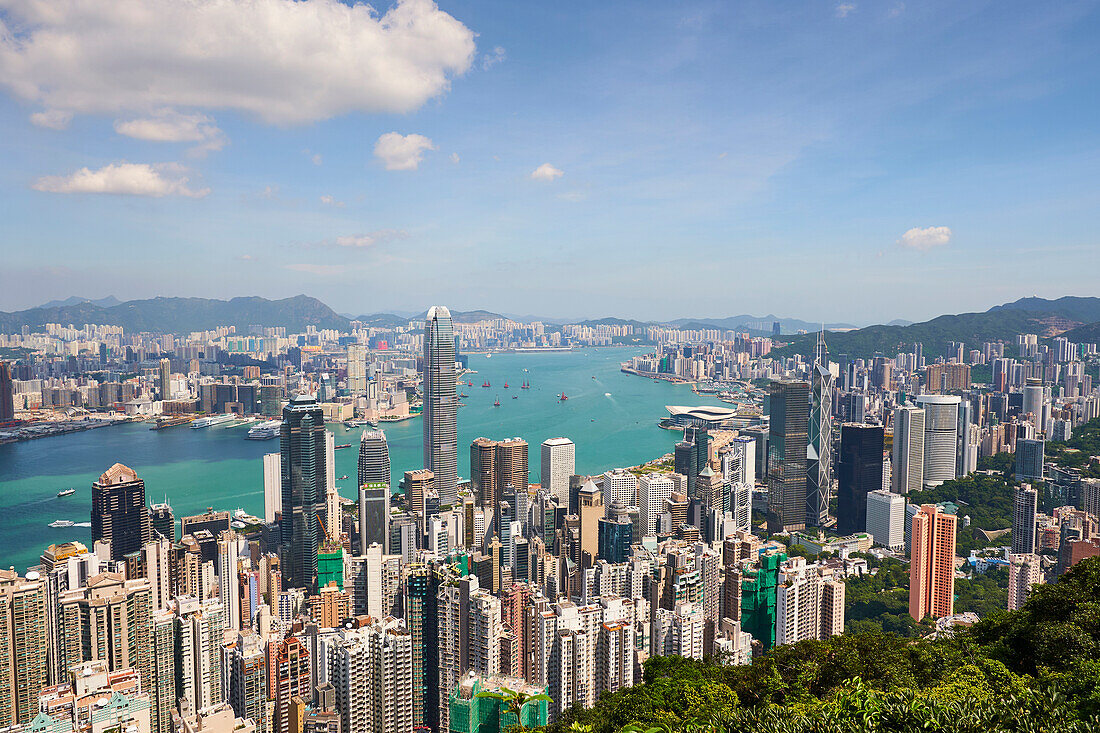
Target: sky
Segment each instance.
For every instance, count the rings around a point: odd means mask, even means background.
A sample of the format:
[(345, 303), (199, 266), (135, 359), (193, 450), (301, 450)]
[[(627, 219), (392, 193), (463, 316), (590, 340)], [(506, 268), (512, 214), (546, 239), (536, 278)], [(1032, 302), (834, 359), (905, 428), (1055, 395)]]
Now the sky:
[(305, 292), (348, 314), (422, 310), (431, 304), (551, 317), (719, 317), (747, 313), (862, 324), (978, 310), (1026, 296), (1097, 295), (1100, 252), (1100, 9), (1095, 2), (941, 1), (520, 2), (504, 0), (400, 0), (371, 6), (331, 0), (0, 0), (0, 310), (16, 310), (67, 297), (286, 297)]

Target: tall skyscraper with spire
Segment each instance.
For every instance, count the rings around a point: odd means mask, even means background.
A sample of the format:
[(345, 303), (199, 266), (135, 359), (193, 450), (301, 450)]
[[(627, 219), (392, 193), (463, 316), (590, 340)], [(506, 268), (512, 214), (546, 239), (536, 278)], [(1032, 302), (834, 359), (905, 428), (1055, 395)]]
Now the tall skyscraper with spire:
[(818, 334), (811, 380), (811, 395), (809, 429), (809, 441), (807, 455), (807, 493), (806, 526), (826, 526), (832, 490), (832, 402), (833, 380), (829, 365), (828, 355), (823, 329)]
[(423, 365), (423, 435), (424, 467), (433, 472), (441, 506), (454, 505), (457, 500), (457, 399), (453, 323), (448, 309), (443, 306), (433, 306), (426, 314)]
[(286, 587), (315, 588), (317, 576), (317, 555), (323, 519), (326, 511), (327, 465), (326, 433), (322, 409), (315, 399), (306, 395), (298, 395), (284, 409), (280, 440), (282, 500), (280, 531), (282, 550), (282, 569)]

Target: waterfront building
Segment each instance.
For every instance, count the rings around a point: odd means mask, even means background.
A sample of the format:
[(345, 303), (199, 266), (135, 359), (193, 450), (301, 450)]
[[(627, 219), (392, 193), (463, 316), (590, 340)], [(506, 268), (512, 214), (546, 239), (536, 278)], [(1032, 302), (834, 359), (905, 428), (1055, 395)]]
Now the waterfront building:
[(557, 499), (559, 505), (564, 507), (568, 506), (569, 493), (569, 477), (575, 473), (575, 445), (572, 440), (562, 437), (549, 439), (543, 442), (541, 448), (541, 471), (540, 478), (541, 486)]
[(768, 449), (768, 467), (769, 487), (767, 507), (768, 532), (772, 534), (804, 528), (806, 523), (807, 491), (807, 469), (809, 384), (796, 381), (773, 381), (770, 386), (770, 427)]
[(166, 358), (161, 358), (158, 367), (158, 396), (161, 401), (166, 401), (171, 399), (171, 377), (170, 360)]
[(271, 453), (263, 456), (264, 513), (264, 522), (270, 524), (274, 523), (282, 509), (282, 487), (281, 464), (281, 453)]
[(929, 615), (936, 619), (953, 615), (954, 589), (954, 563), (956, 544), (956, 516), (944, 512), (939, 506), (926, 504), (921, 506), (912, 519), (910, 565), (910, 591), (909, 604), (911, 617), (919, 622)]
[(1038, 551), (1037, 536), (1038, 491), (1029, 484), (1022, 484), (1013, 488), (1012, 553), (1018, 555), (1033, 555)]
[(281, 503), (280, 538), (282, 554), (281, 568), (286, 587), (316, 588), (317, 572), (317, 554), (320, 542), (321, 526), (326, 510), (326, 485), (327, 465), (326, 433), (322, 408), (314, 398), (299, 394), (284, 408), (280, 439), (282, 499)]
[(434, 306), (428, 310), (425, 322), (423, 365), (423, 444), (425, 468), (433, 472), (441, 506), (453, 506), (457, 500), (457, 398), (453, 324), (448, 309), (442, 306)]
[(900, 495), (922, 490), (924, 485), (925, 411), (911, 404), (906, 404), (894, 409), (893, 455), (891, 466), (893, 491)]
[(6, 422), (14, 419), (15, 410), (14, 399), (14, 389), (11, 368), (9, 363), (0, 361), (0, 423)]
[(893, 552), (903, 552), (905, 548), (905, 501), (903, 497), (886, 489), (879, 489), (868, 492), (866, 503), (866, 531), (873, 539), (874, 543), (887, 548)]
[(883, 469), (883, 443), (884, 431), (882, 426), (852, 423), (846, 423), (841, 427), (840, 456), (838, 471), (837, 518), (836, 532), (842, 536), (865, 531), (867, 527), (866, 511), (868, 494), (881, 488)]
[(956, 477), (958, 442), (958, 416), (961, 400), (959, 396), (923, 394), (915, 398), (916, 404), (924, 410), (924, 452), (923, 485), (927, 488), (932, 488)]
[(127, 555), (138, 551), (151, 537), (151, 523), (146, 503), (144, 481), (129, 467), (116, 463), (93, 484), (91, 517), (93, 542), (106, 541), (111, 547), (111, 560), (121, 560)]

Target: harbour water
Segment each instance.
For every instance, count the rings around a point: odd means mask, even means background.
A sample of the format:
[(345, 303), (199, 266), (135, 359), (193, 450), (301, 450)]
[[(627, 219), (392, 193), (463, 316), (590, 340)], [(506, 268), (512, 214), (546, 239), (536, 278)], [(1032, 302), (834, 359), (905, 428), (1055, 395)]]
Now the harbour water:
[[(116, 461), (130, 466), (144, 479), (149, 503), (168, 500), (177, 518), (211, 508), (240, 509), (263, 516), (262, 454), (278, 451), (278, 441), (245, 441), (247, 428), (234, 423), (196, 430), (183, 427), (152, 431), (144, 424), (127, 424), (62, 436), (0, 446), (0, 567), (24, 568), (35, 563), (47, 544), (75, 539), (90, 544), (91, 483)], [(675, 385), (620, 373), (618, 364), (641, 352), (635, 349), (613, 348), (566, 352), (469, 355), (470, 374), (459, 414), (459, 476), (469, 476), (469, 443), (480, 435), (492, 438), (523, 437), (530, 445), (530, 481), (539, 481), (540, 443), (550, 437), (566, 436), (576, 443), (576, 468), (580, 473), (595, 473), (619, 466), (635, 465), (669, 452), (681, 434), (660, 429), (656, 422), (667, 414), (665, 405), (721, 405), (714, 395), (695, 395), (687, 385)], [(394, 490), (404, 471), (423, 466), (421, 419), (382, 425), (389, 441)], [(336, 451), (336, 474), (350, 479), (336, 482), (343, 497), (354, 498), (358, 440), (364, 428), (349, 429), (331, 424), (338, 445), (350, 443), (351, 447)], [(51, 528), (46, 525), (61, 518), (77, 523), (71, 528)], [(76, 487), (75, 495), (58, 498), (58, 490)], [(570, 398), (564, 402), (557, 399), (563, 391)], [(525, 378), (532, 388), (519, 389)]]

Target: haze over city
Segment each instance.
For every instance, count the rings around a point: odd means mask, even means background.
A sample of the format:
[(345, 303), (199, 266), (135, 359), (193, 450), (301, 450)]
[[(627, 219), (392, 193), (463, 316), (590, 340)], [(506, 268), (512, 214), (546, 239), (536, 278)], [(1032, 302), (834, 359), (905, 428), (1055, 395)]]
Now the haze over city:
[(114, 2), (4, 2), (0, 43), (0, 190), (5, 201), (0, 310), (18, 310), (65, 297), (288, 296), (305, 292), (346, 313), (424, 310), (424, 293), (455, 308), (572, 318), (605, 316), (662, 319), (756, 313), (862, 324), (979, 310), (1023, 296), (1088, 295), (1097, 258), (1097, 4), (841, 2), (639, 2), (555, 4), (411, 0), (368, 7), (329, 1), (195, 4)]

